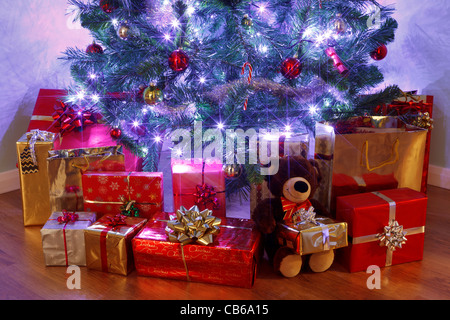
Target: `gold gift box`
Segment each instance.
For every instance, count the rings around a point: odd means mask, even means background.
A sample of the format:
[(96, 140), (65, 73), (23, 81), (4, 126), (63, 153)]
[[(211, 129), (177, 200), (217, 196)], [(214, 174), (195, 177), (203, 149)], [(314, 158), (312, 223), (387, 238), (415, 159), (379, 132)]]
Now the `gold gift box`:
[(84, 229), (96, 221), (96, 213), (92, 212), (76, 212), (78, 218), (75, 222), (62, 223), (58, 222), (58, 217), (62, 216), (63, 212), (54, 212), (40, 231), (41, 235), (45, 264), (48, 266), (66, 266), (71, 265), (86, 266), (86, 260), (84, 236)]
[(347, 222), (339, 222), (330, 218), (316, 216), (317, 225), (309, 222), (296, 224), (291, 224), (277, 223), (277, 238), (280, 245), (288, 247), (292, 249), (298, 254), (302, 255), (316, 253), (333, 249), (344, 247), (348, 246), (347, 237)]
[[(17, 141), (16, 146), (22, 198), (23, 216), (23, 220), (24, 226), (40, 225), (44, 225), (52, 212), (50, 208), (49, 190), (49, 186), (47, 164), (48, 152), (52, 150), (55, 137), (54, 133), (37, 130), (33, 130), (25, 134)], [(33, 165), (32, 153), (34, 153), (36, 163)]]
[(111, 227), (108, 223), (110, 217), (114, 215), (106, 215), (84, 230), (86, 257), (86, 266), (90, 269), (111, 273), (121, 274), (127, 276), (134, 268), (134, 262), (132, 250), (132, 239), (142, 228), (146, 223), (148, 219), (135, 217), (125, 217), (126, 225), (120, 225), (116, 227)]

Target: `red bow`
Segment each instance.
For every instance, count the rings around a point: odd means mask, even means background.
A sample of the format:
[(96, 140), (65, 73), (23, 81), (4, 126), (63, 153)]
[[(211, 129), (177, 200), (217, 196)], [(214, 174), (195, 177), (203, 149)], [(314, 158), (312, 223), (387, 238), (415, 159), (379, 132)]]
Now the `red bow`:
[(58, 216), (57, 220), (60, 224), (65, 223), (74, 222), (78, 220), (79, 216), (77, 213), (73, 212), (68, 212), (65, 210), (62, 211), (62, 216)]
[(206, 207), (207, 204), (212, 203), (214, 209), (217, 209), (219, 205), (219, 200), (215, 197), (217, 193), (213, 187), (204, 183), (201, 185), (197, 185), (196, 188), (196, 192), (193, 194), (195, 198), (194, 203), (198, 206), (202, 205)]
[(61, 137), (69, 133), (75, 129), (81, 129), (85, 126), (90, 125), (96, 123), (96, 116), (91, 112), (83, 109), (75, 110), (71, 105), (70, 107), (66, 105), (62, 101), (58, 101), (54, 107), (55, 111), (52, 116), (54, 120), (54, 124), (56, 128), (60, 128)]
[(295, 213), (303, 208), (306, 210), (308, 210), (310, 206), (311, 208), (311, 204), (309, 200), (303, 201), (305, 202), (299, 203), (293, 202), (283, 197), (281, 197), (282, 207), (285, 214), (283, 218), (284, 221), (292, 221), (292, 217)]
[(106, 216), (106, 220), (107, 220), (105, 223), (107, 226), (112, 228), (113, 230), (116, 229), (121, 226), (125, 226), (127, 225), (126, 220), (126, 216), (125, 216), (121, 214), (117, 214), (114, 216)]

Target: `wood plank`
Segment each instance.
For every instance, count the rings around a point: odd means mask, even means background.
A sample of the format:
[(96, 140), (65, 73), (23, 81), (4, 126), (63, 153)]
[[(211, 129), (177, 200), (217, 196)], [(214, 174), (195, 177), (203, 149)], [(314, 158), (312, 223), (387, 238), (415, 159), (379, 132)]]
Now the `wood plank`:
[(116, 300), (120, 299), (185, 300), (314, 300), (348, 299), (353, 300), (392, 299), (450, 299), (450, 284), (447, 270), (450, 263), (449, 237), (447, 233), (450, 229), (450, 190), (429, 186), (429, 199), (426, 226), (424, 260), (381, 269), (381, 289), (367, 289), (366, 282), (370, 275), (365, 272), (349, 273), (336, 261), (328, 271), (321, 273), (304, 272), (293, 278), (286, 278), (274, 273), (266, 260), (260, 264), (254, 287), (249, 289), (138, 276), (135, 271), (128, 276), (110, 274), (81, 267), (81, 290), (69, 290), (66, 285), (67, 276), (65, 267), (45, 267), (40, 234), (40, 227), (23, 227), (22, 220), (21, 196), (19, 190), (0, 195), (0, 223), (2, 230), (0, 234), (0, 299), (33, 299)]

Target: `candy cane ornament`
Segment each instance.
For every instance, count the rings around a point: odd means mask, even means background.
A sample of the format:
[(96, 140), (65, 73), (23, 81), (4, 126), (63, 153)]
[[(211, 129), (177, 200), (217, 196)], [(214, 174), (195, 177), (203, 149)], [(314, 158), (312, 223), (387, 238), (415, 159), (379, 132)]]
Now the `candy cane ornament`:
[[(246, 67), (250, 68), (249, 69), (249, 73), (247, 78), (248, 84), (250, 84), (252, 79), (252, 73), (253, 69), (250, 63), (249, 62), (245, 62), (242, 68), (241, 75), (244, 75)], [(245, 101), (244, 106), (244, 110), (247, 110), (248, 101), (248, 97)]]

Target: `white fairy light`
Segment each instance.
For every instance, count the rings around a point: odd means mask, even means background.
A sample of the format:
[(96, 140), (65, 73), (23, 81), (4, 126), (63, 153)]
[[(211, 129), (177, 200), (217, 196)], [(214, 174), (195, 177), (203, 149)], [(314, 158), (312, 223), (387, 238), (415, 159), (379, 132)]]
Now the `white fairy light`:
[(202, 75), (199, 79), (199, 81), (202, 85), (203, 84), (207, 81), (206, 80)]
[(132, 122), (134, 123), (133, 124), (132, 123), (133, 127), (138, 127), (140, 123), (138, 123), (140, 122), (136, 120)]
[(171, 36), (168, 34), (164, 34), (164, 39), (167, 41), (171, 40)]
[(220, 122), (219, 122), (217, 126), (218, 129), (222, 130), (224, 128), (224, 124)]
[(309, 113), (311, 114), (315, 114), (317, 111), (317, 107), (315, 105), (311, 105), (310, 107), (309, 105)]
[(98, 94), (94, 94), (92, 95), (91, 96), (91, 100), (95, 102), (98, 102), (100, 98)]
[(161, 141), (161, 137), (159, 136), (157, 136), (154, 138), (155, 142), (159, 143)]

